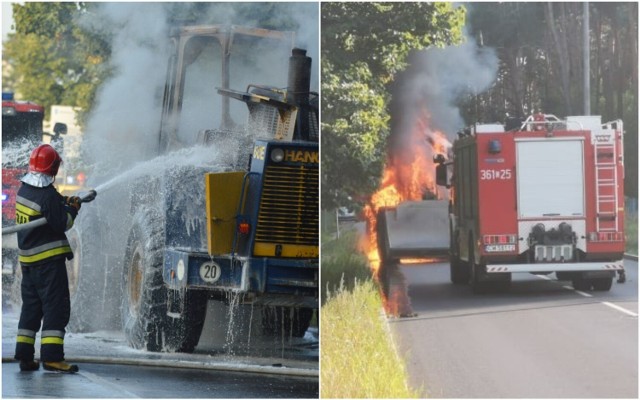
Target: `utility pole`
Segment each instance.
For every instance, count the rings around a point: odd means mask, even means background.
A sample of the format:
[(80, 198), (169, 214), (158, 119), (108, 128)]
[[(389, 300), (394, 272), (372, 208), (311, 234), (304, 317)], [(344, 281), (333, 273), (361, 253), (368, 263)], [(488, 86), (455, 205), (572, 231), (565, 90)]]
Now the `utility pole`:
[(590, 60), (589, 19), (589, 3), (584, 1), (583, 6), (583, 85), (584, 115), (590, 115), (591, 111), (590, 106)]

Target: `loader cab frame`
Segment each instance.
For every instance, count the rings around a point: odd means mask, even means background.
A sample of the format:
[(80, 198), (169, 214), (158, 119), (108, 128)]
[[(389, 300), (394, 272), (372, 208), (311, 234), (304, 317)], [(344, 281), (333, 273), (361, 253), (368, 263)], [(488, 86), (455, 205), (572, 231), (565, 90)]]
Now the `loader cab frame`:
[[(238, 129), (237, 121), (245, 121), (246, 110), (240, 107), (236, 110), (227, 97), (216, 94), (216, 88), (230, 89), (232, 79), (234, 86), (247, 85), (251, 82), (237, 82), (247, 75), (252, 82), (273, 81), (272, 76), (278, 76), (283, 67), (286, 71), (286, 59), (294, 45), (295, 32), (284, 32), (230, 25), (214, 25), (212, 26), (195, 26), (179, 28), (172, 35), (163, 102), (158, 148), (160, 154), (170, 150), (192, 144), (200, 130), (209, 129), (223, 129), (234, 130)], [(207, 63), (208, 68), (201, 68), (200, 63)], [(282, 87), (286, 87), (286, 82), (277, 82)], [(210, 64), (215, 62), (215, 67), (211, 69)], [(217, 74), (205, 72), (215, 70)], [(244, 116), (237, 116), (242, 111)], [(260, 74), (269, 78), (261, 78)]]

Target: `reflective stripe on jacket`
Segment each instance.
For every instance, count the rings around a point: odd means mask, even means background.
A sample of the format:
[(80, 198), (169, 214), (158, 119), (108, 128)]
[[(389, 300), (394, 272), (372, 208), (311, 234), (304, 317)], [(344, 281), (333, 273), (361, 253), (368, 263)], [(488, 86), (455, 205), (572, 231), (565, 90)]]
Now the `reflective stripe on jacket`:
[(63, 258), (70, 259), (74, 257), (64, 232), (72, 227), (77, 213), (76, 209), (65, 204), (64, 198), (56, 190), (52, 184), (43, 188), (36, 187), (23, 183), (17, 194), (16, 201), (16, 223), (21, 224), (44, 218), (48, 221), (46, 225), (18, 232), (18, 257), (21, 265), (37, 265), (48, 261), (54, 258)]

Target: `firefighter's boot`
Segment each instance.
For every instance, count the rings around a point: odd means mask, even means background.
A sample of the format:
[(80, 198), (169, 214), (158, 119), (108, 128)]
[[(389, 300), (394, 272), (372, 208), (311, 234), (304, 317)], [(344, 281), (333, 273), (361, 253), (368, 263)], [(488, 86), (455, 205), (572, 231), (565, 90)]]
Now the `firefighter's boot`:
[(23, 371), (37, 371), (39, 368), (39, 363), (38, 361), (30, 360), (29, 361), (21, 360), (20, 363), (20, 370)]
[(619, 279), (618, 277), (617, 283), (625, 283), (626, 281), (626, 276), (625, 271), (619, 271)]
[(58, 362), (43, 362), (43, 366), (45, 370), (50, 371), (66, 373), (74, 373), (80, 371), (77, 365), (70, 364), (64, 361)]

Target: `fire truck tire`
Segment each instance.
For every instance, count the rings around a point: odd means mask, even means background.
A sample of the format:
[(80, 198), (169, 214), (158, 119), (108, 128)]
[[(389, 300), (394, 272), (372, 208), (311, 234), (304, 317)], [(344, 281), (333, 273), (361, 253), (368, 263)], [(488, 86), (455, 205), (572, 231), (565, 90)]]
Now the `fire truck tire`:
[(613, 278), (596, 278), (592, 280), (593, 288), (596, 291), (609, 291), (611, 288), (613, 280)]
[(313, 309), (309, 308), (279, 307), (264, 307), (262, 313), (262, 321), (263, 333), (266, 335), (274, 335), (279, 336), (283, 334), (295, 337), (303, 337), (309, 327), (313, 314)]
[(20, 310), (22, 305), (21, 292), (21, 285), (22, 275), (21, 266), (18, 266), (15, 271), (15, 274), (11, 285), (10, 292), (9, 300), (12, 304), (15, 310)]
[[(2, 305), (7, 307), (11, 299), (13, 285), (16, 278), (18, 269), (20, 269), (20, 265), (18, 261), (18, 254), (17, 249), (12, 249), (2, 248), (2, 265), (3, 269), (2, 282)], [(11, 265), (10, 273), (5, 274), (4, 268), (9, 265)], [(2, 226), (6, 226), (4, 222)]]
[(557, 271), (555, 272), (556, 276), (556, 279), (559, 280), (572, 280), (574, 273), (570, 272)]
[(475, 256), (474, 243), (473, 239), (470, 235), (468, 247), (469, 254), (470, 276), (470, 281), (472, 289), (475, 294), (484, 294), (490, 292), (490, 285), (486, 282), (481, 280), (482, 270), (482, 265), (476, 264), (475, 260)]
[(468, 284), (470, 277), (471, 273), (469, 263), (463, 261), (456, 255), (450, 254), (450, 279), (453, 284)]
[(592, 281), (588, 279), (581, 277), (574, 277), (572, 280), (572, 286), (573, 286), (575, 290), (585, 291), (589, 291), (591, 289), (592, 285)]
[[(511, 274), (500, 274), (500, 280), (486, 280), (486, 270), (485, 265), (475, 263), (473, 242), (471, 239), (469, 244), (470, 254), (469, 256), (471, 268), (471, 283), (474, 294), (484, 294), (508, 291), (511, 285)], [(496, 275), (493, 279), (498, 278)]]

